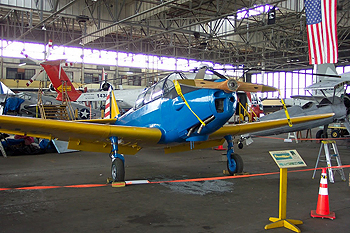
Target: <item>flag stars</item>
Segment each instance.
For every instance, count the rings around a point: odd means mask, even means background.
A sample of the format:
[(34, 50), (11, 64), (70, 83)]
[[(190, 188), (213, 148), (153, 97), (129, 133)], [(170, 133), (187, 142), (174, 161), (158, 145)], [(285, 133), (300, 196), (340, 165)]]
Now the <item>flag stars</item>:
[(322, 19), (321, 9), (321, 2), (318, 0), (306, 0), (305, 3), (306, 18), (307, 22), (308, 25), (320, 23)]

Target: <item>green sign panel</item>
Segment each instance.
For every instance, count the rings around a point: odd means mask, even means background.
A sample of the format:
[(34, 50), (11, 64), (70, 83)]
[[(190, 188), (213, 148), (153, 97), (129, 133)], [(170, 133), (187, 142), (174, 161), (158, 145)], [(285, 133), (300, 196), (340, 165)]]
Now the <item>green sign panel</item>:
[(306, 164), (296, 150), (288, 150), (284, 151), (269, 151), (270, 154), (280, 169), (281, 168), (288, 168), (303, 167), (307, 166)]

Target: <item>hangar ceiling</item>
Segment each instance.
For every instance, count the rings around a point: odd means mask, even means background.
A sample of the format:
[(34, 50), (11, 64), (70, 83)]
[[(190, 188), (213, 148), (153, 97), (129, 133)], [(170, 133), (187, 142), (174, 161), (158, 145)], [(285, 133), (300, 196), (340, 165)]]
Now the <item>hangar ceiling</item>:
[[(0, 0), (0, 16), (1, 38), (8, 40), (31, 41), (46, 43), (50, 39), (57, 45), (61, 45), (100, 49), (104, 49), (192, 59), (217, 62), (222, 64), (243, 65), (254, 69), (285, 70), (309, 68), (307, 36), (305, 25), (305, 17), (304, 0), (192, 0), (139, 0), (34, 0), (30, 1), (18, 0)], [(350, 2), (346, 0), (338, 0), (338, 29), (339, 65), (349, 65), (350, 35)], [(269, 4), (276, 7), (276, 18), (274, 24), (268, 24), (266, 12), (253, 16), (247, 17), (247, 12), (241, 9), (254, 9), (261, 4)]]

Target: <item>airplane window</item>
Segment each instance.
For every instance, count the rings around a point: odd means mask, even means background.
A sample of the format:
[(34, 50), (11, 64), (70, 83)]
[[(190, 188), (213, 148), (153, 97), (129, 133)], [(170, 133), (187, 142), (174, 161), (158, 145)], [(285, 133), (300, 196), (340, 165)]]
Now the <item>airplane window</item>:
[(173, 81), (167, 80), (164, 85), (164, 92), (163, 97), (167, 98), (172, 99), (176, 98), (178, 95), (175, 89), (175, 85), (174, 85)]
[(144, 99), (144, 104), (145, 104), (151, 101), (151, 94), (154, 88), (154, 86), (153, 86), (149, 88), (146, 92)]
[(143, 104), (144, 100), (145, 92), (142, 92), (138, 97), (135, 103), (135, 109), (140, 108)]
[(168, 93), (169, 91), (175, 87), (173, 81), (169, 80), (166, 80), (165, 84), (164, 82), (164, 93)]
[(160, 97), (163, 93), (163, 87), (165, 79), (164, 79), (160, 81), (156, 84), (152, 93), (152, 95), (151, 99), (154, 100)]

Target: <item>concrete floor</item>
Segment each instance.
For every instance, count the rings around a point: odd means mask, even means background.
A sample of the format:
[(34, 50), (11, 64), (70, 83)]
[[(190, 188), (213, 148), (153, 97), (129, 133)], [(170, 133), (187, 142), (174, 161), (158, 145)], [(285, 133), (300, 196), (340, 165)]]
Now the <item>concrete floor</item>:
[[(109, 186), (85, 188), (58, 188), (34, 190), (21, 190), (15, 189), (0, 191), (0, 232), (153, 232), (267, 232), (276, 233), (293, 231), (283, 228), (265, 230), (264, 226), (269, 223), (269, 217), (278, 217), (279, 174), (271, 175), (209, 181), (132, 185), (122, 188), (113, 188)], [(14, 156), (6, 158), (0, 157), (0, 188), (11, 188), (41, 186), (61, 186), (85, 184), (103, 184), (110, 175), (110, 160), (107, 154), (79, 152), (64, 154), (48, 154), (28, 156)], [(349, 232), (350, 206), (349, 168), (344, 169), (347, 181), (341, 181), (339, 174), (335, 174), (335, 184), (329, 184), (330, 209), (336, 213), (336, 220), (310, 218), (310, 211), (316, 209), (320, 179), (320, 172), (318, 171), (315, 179), (311, 179), (313, 171), (288, 173), (288, 187), (287, 218), (301, 220), (305, 222), (298, 227), (304, 232), (322, 233), (337, 232)], [(208, 177), (223, 177), (222, 170), (226, 168), (226, 161), (222, 160), (222, 152), (211, 149), (165, 155), (157, 149), (145, 149), (135, 156), (126, 156), (126, 180), (148, 179), (150, 181), (161, 181)], [(320, 146), (317, 142), (285, 143), (281, 140), (257, 138), (254, 144), (237, 151), (242, 157), (245, 164), (244, 171), (252, 174), (278, 172), (278, 167), (268, 153), (269, 150), (297, 149), (310, 169), (314, 167)], [(343, 164), (350, 164), (349, 142), (342, 141), (337, 143)]]

